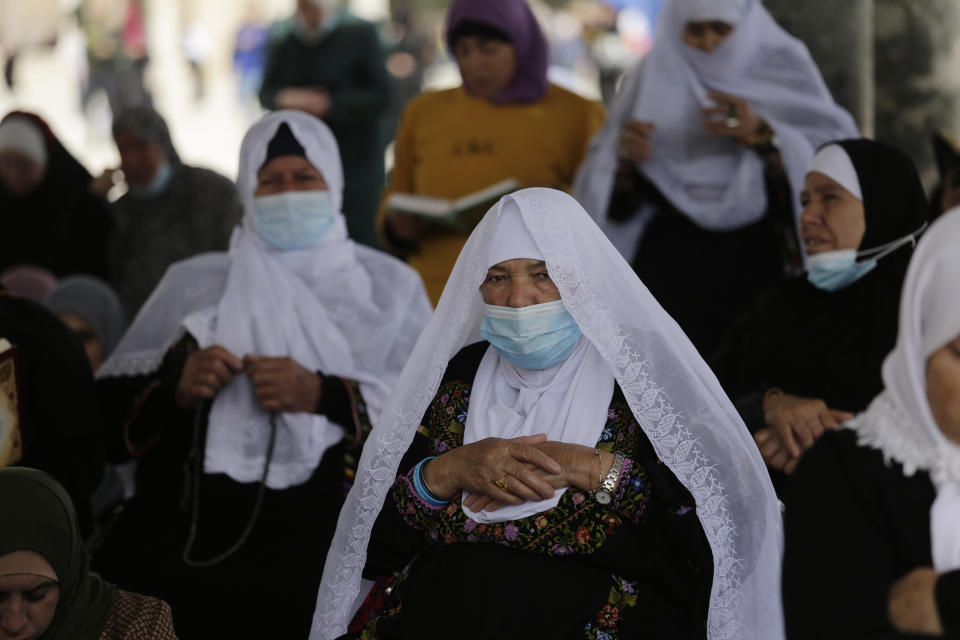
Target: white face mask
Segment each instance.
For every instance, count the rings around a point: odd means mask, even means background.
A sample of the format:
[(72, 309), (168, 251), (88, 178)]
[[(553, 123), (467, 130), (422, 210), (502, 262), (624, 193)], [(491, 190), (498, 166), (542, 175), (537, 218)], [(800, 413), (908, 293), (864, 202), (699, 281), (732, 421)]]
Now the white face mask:
[(335, 221), (335, 215), (329, 190), (312, 190), (310, 191), (289, 191), (277, 194), (255, 197), (253, 217), (258, 235), (269, 245), (279, 251), (288, 251), (306, 249), (317, 245), (331, 229)]

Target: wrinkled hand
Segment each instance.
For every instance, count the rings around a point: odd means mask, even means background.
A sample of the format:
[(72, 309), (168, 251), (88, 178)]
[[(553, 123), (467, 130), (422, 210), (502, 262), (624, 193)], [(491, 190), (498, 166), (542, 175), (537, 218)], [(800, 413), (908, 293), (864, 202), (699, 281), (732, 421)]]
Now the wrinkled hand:
[(182, 372), (175, 394), (175, 402), (183, 409), (192, 409), (200, 402), (211, 398), (238, 373), (243, 370), (243, 363), (233, 354), (221, 346), (212, 346), (205, 349), (196, 351), (189, 356)]
[(116, 185), (115, 176), (120, 172), (120, 168), (111, 169), (107, 168), (98, 176), (90, 181), (89, 188), (89, 194), (99, 197), (105, 198), (110, 190)]
[(434, 225), (426, 221), (413, 216), (394, 211), (387, 212), (386, 223), (389, 227), (392, 234), (398, 239), (407, 242), (417, 242), (424, 236), (430, 232)]
[[(701, 109), (702, 123), (709, 134), (717, 136), (734, 137), (741, 143), (745, 143), (748, 137), (759, 130), (762, 124), (762, 120), (745, 100), (730, 95), (717, 92), (709, 92), (708, 97), (716, 102), (716, 106)], [(736, 127), (728, 127), (728, 121), (731, 117), (738, 122)]]
[(641, 163), (649, 160), (653, 152), (653, 147), (651, 138), (655, 128), (654, 123), (632, 120), (625, 123), (618, 138), (618, 158), (634, 163)]
[(773, 469), (789, 475), (793, 473), (799, 462), (799, 458), (791, 457), (775, 428), (768, 427), (757, 431), (754, 435), (754, 439), (767, 466)]
[(764, 419), (767, 426), (775, 429), (781, 444), (791, 458), (798, 458), (802, 452), (813, 446), (826, 429), (833, 429), (841, 423), (852, 418), (853, 414), (848, 412), (830, 409), (821, 399), (804, 398), (787, 394), (781, 394), (766, 397), (763, 402)]
[[(545, 442), (546, 436), (542, 434), (511, 439), (489, 438), (456, 448), (437, 457), (426, 464), (422, 470), (424, 480), (431, 491), (441, 498), (451, 498), (459, 491), (488, 496), (504, 504), (520, 504), (527, 501), (537, 501), (554, 496), (554, 487), (531, 470), (530, 465), (549, 474), (559, 474), (563, 471), (560, 464), (533, 446)], [(494, 483), (501, 478), (505, 478), (507, 483), (506, 491)]]
[(331, 99), (329, 94), (326, 90), (318, 88), (287, 88), (278, 92), (275, 102), (278, 109), (292, 109), (307, 112), (319, 118), (324, 118), (329, 114), (331, 107)]
[[(548, 482), (553, 489), (572, 487), (589, 492), (600, 486), (613, 461), (613, 454), (601, 450), (599, 460), (591, 447), (554, 441), (548, 441), (532, 446), (559, 463), (561, 467), (561, 473), (552, 473), (528, 464), (527, 468), (537, 476)], [(491, 512), (503, 506), (502, 502), (488, 495), (471, 494), (464, 500), (464, 504), (475, 511), (485, 510)]]
[(899, 632), (915, 634), (926, 634), (943, 637), (944, 632), (937, 607), (935, 595), (936, 582), (940, 574), (932, 567), (916, 568), (892, 584), (888, 594), (888, 616), (893, 627)]
[(253, 385), (255, 394), (264, 411), (289, 413), (298, 412), (314, 412), (318, 405), (322, 391), (322, 380), (316, 373), (308, 370), (289, 357), (269, 357), (246, 355), (243, 360), (246, 371)]

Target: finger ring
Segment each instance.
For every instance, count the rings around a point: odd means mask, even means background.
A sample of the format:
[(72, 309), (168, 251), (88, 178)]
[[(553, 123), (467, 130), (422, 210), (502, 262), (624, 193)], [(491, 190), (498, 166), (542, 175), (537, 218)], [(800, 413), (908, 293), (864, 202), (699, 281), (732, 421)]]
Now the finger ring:
[(730, 129), (736, 129), (740, 127), (742, 121), (738, 117), (734, 116), (730, 116), (725, 119), (725, 126)]
[(508, 489), (507, 478), (505, 476), (496, 480), (494, 483), (497, 486), (501, 489), (505, 491)]

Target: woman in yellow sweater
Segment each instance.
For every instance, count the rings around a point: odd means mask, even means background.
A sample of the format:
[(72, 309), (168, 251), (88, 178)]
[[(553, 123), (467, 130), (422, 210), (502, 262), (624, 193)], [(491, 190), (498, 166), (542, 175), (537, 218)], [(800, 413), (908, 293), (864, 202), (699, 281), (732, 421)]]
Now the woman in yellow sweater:
[(379, 221), (385, 244), (404, 256), (421, 275), (435, 305), (468, 233), (448, 230), (387, 209), (386, 200), (394, 192), (456, 199), (511, 177), (523, 187), (541, 186), (568, 190), (591, 138), (603, 124), (603, 106), (547, 82), (548, 44), (525, 0), (455, 0), (447, 16), (447, 42), (457, 62), (463, 82), (462, 86), (448, 90), (426, 93), (411, 101), (404, 114), (395, 144), (396, 162), (391, 182), (385, 191)]

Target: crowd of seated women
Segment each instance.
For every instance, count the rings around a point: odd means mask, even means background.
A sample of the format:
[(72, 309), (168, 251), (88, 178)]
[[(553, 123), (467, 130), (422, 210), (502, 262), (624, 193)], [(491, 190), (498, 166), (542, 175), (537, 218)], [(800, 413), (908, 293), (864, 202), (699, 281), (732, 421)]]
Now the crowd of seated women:
[[(861, 137), (851, 116), (834, 102), (804, 45), (778, 27), (759, 0), (668, 0), (659, 19), (656, 46), (624, 79), (608, 110), (547, 81), (548, 44), (526, 0), (453, 0), (444, 36), (464, 82), (457, 88), (423, 94), (409, 104), (397, 132), (396, 161), (375, 220), (383, 251), (352, 240), (342, 151), (324, 116), (292, 109), (269, 112), (249, 128), (240, 147), (236, 182), (182, 162), (160, 113), (139, 107), (116, 114), (113, 129), (121, 166), (93, 179), (37, 115), (13, 111), (0, 123), (0, 337), (13, 344), (17, 381), (14, 408), (21, 434), (18, 457), (0, 472), (0, 640), (258, 638), (364, 639), (464, 637), (767, 639), (960, 637), (960, 211), (954, 208), (953, 155), (941, 153), (942, 188), (932, 217), (916, 167), (900, 149)], [(510, 177), (519, 183), (470, 228), (453, 229), (389, 207), (395, 192), (456, 199)], [(347, 15), (336, 1), (299, 2), (289, 47), (317, 56)], [(295, 36), (305, 14), (321, 27)]]

